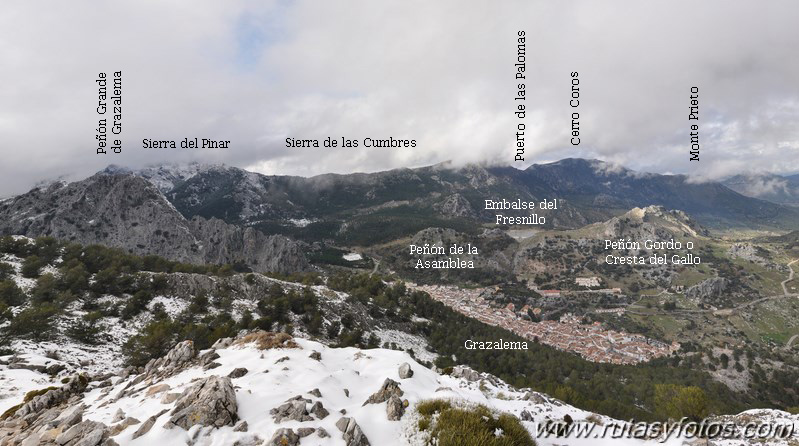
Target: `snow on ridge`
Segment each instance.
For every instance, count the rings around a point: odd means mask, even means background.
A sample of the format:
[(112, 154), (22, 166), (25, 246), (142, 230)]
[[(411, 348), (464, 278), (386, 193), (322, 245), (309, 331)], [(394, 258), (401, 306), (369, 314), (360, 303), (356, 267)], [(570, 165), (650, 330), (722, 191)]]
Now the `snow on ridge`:
[[(522, 412), (530, 416), (521, 424), (535, 436), (536, 423), (563, 419), (566, 414), (578, 423), (590, 419), (599, 426), (622, 422), (582, 410), (528, 389), (516, 389), (493, 376), (458, 367), (452, 375), (441, 375), (435, 370), (427, 369), (404, 352), (386, 349), (333, 348), (312, 340), (293, 338), (298, 347), (261, 350), (253, 343), (217, 345), (214, 368), (205, 368), (197, 361), (183, 365), (173, 372), (164, 374), (157, 370), (123, 378), (112, 376), (110, 386), (93, 381), (81, 398), (61, 410), (65, 413), (84, 403), (83, 419), (113, 425), (115, 416), (120, 412), (143, 422), (152, 416), (165, 411), (141, 438), (132, 439), (141, 424), (127, 427), (113, 438), (119, 445), (186, 444), (217, 446), (236, 444), (260, 444), (280, 428), (323, 428), (331, 437), (322, 438), (316, 432), (300, 441), (300, 445), (342, 445), (342, 434), (335, 425), (342, 416), (353, 417), (371, 444), (381, 446), (404, 445), (420, 446), (424, 444), (418, 432), (418, 417), (414, 409), (417, 402), (437, 398), (446, 399), (465, 406), (483, 405), (496, 412), (506, 412), (522, 419)], [(175, 402), (163, 402), (167, 394), (178, 395), (201, 379), (213, 376), (228, 377), (235, 369), (247, 369), (232, 380), (239, 420), (247, 423), (248, 431), (234, 431), (234, 424), (217, 428), (194, 426), (187, 431), (179, 427), (165, 427)], [(398, 382), (409, 405), (400, 421), (388, 421), (385, 403), (363, 404), (387, 378)], [(306, 421), (283, 420), (277, 423), (269, 411), (298, 396), (323, 404), (329, 415), (321, 417), (315, 414)], [(645, 441), (629, 438), (587, 439), (537, 438), (538, 445), (549, 446), (568, 444), (573, 446), (614, 445), (640, 446), (662, 444), (674, 446), (684, 443), (682, 439), (672, 438), (663, 443), (657, 440)], [(799, 422), (799, 417), (778, 411), (752, 410), (740, 415), (792, 422)], [(400, 379), (398, 369), (407, 362), (414, 373), (410, 378)], [(198, 357), (212, 353), (210, 349), (196, 353)], [(32, 377), (29, 371), (13, 371)], [(0, 404), (7, 403), (0, 395)]]

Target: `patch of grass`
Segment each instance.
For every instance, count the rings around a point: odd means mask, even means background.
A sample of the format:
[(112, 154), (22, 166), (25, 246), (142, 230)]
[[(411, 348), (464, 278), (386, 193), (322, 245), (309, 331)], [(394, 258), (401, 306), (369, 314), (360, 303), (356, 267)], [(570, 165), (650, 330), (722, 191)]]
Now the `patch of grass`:
[(454, 407), (451, 402), (444, 400), (430, 400), (421, 402), (417, 406), (417, 410), (421, 416), (418, 429), (430, 432), (431, 443), (440, 446), (536, 446), (535, 442), (517, 418), (509, 414), (496, 414), (486, 407), (481, 405), (469, 408), (465, 407)]
[(289, 334), (280, 332), (280, 333), (262, 331), (258, 331), (247, 335), (236, 341), (236, 345), (242, 345), (250, 343), (255, 343), (259, 350), (264, 350), (279, 348), (300, 348)]

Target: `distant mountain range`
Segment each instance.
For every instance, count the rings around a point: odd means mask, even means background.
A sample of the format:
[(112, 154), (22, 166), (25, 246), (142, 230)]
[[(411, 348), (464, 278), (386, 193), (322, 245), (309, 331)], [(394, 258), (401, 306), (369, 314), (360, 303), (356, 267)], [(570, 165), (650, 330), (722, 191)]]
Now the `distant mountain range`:
[[(320, 248), (319, 243), (340, 246), (369, 246), (409, 237), (427, 228), (440, 227), (476, 235), (485, 226), (492, 227), (497, 211), (483, 209), (485, 199), (537, 201), (559, 199), (558, 210), (534, 211), (547, 218), (545, 228), (576, 228), (618, 216), (634, 208), (655, 205), (686, 212), (700, 224), (712, 230), (743, 229), (793, 230), (799, 227), (799, 208), (743, 195), (718, 182), (692, 182), (687, 176), (641, 173), (597, 160), (565, 159), (554, 163), (533, 165), (525, 170), (503, 167), (435, 165), (428, 167), (342, 175), (328, 174), (308, 178), (293, 176), (268, 176), (223, 165), (161, 165), (136, 171), (112, 165), (92, 177), (72, 183), (56, 182), (0, 202), (0, 233), (34, 236), (49, 235), (86, 244), (97, 243), (121, 247), (139, 254), (156, 254), (180, 261), (215, 263), (241, 263), (257, 270), (291, 271), (308, 268), (307, 253)], [(508, 215), (528, 215), (530, 211), (501, 211)]]
[(799, 175), (783, 176), (772, 174), (756, 174), (752, 175), (737, 175), (727, 179), (723, 183), (728, 187), (744, 195), (769, 201), (776, 203), (799, 206)]
[[(463, 218), (491, 221), (496, 213), (482, 210), (486, 198), (536, 200), (559, 198), (566, 205), (551, 215), (550, 224), (555, 227), (573, 227), (604, 220), (633, 208), (654, 205), (687, 212), (703, 224), (712, 228), (740, 227), (753, 228), (767, 227), (792, 228), (796, 227), (798, 212), (734, 190), (720, 183), (710, 182), (697, 183), (682, 175), (662, 175), (636, 172), (620, 166), (596, 160), (565, 159), (558, 162), (531, 166), (525, 170), (503, 167), (484, 167), (473, 165), (455, 169), (446, 163), (417, 169), (399, 169), (367, 174), (359, 173), (344, 175), (327, 174), (308, 178), (288, 176), (268, 176), (222, 165), (157, 166), (130, 173), (149, 180), (158, 187), (184, 216), (216, 217), (232, 224), (274, 222), (298, 219), (320, 220), (372, 213), (405, 206), (445, 218)], [(105, 169), (110, 173), (117, 173), (119, 169)]]

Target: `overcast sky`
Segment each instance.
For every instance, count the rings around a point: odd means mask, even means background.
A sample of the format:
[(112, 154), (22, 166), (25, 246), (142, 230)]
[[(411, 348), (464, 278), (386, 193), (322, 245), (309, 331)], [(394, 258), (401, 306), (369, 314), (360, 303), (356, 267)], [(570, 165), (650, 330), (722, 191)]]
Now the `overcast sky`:
[[(221, 162), (266, 173), (307, 175), (413, 167), (445, 161), (509, 164), (519, 167), (574, 156), (598, 158), (639, 170), (716, 178), (738, 172), (772, 171), (786, 173), (799, 171), (799, 26), (799, 3), (791, 1), (532, 2), (436, 1), (218, 1), (38, 2), (4, 1), (0, 17), (0, 197), (25, 191), (38, 181), (59, 176), (84, 177), (112, 163), (135, 167), (161, 162)], [(97, 73), (123, 71), (123, 154), (96, 155)], [(517, 30), (527, 31), (527, 106), (526, 163), (515, 163), (514, 68)], [(395, 149), (286, 149), (285, 138), (321, 138), (415, 138), (418, 147)], [(142, 138), (180, 140), (186, 137), (231, 140), (230, 149), (142, 149)], [(689, 162), (689, 88), (700, 88), (700, 162)], [(581, 145), (569, 144), (571, 71), (579, 72)]]

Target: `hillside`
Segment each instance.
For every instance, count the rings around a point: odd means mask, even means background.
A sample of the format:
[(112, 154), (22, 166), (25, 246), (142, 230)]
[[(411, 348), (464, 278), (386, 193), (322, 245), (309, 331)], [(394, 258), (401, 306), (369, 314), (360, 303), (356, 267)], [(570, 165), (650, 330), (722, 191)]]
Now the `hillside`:
[[(304, 275), (277, 279), (257, 274), (233, 274), (229, 267), (186, 265), (149, 257), (141, 258), (105, 248), (55, 244), (52, 239), (35, 240), (0, 238), (3, 254), (0, 282), (0, 339), (9, 367), (47, 371), (56, 380), (82, 370), (97, 374), (111, 373), (126, 365), (139, 366), (164, 354), (175, 343), (189, 338), (199, 350), (208, 348), (220, 338), (255, 329), (285, 332), (341, 347), (386, 348), (406, 351), (423, 364), (443, 369), (462, 364), (495, 375), (516, 387), (529, 387), (551, 394), (575, 406), (619, 418), (658, 419), (654, 398), (655, 383), (681, 384), (689, 382), (705, 391), (716, 413), (733, 413), (757, 403), (772, 407), (790, 407), (798, 403), (797, 396), (776, 385), (757, 386), (754, 393), (728, 390), (688, 358), (680, 362), (656, 361), (635, 367), (591, 362), (573, 354), (528, 339), (528, 349), (483, 351), (466, 348), (464, 339), (499, 339), (525, 341), (510, 331), (471, 319), (436, 301), (423, 292), (408, 289), (400, 282), (386, 282), (378, 276), (340, 272), (330, 276)], [(4, 391), (10, 397), (18, 397), (26, 388)]]
[[(319, 343), (275, 333), (257, 332), (218, 340), (211, 349), (197, 351), (190, 341), (179, 343), (164, 356), (137, 370), (127, 370), (119, 376), (93, 376), (79, 375), (28, 398), (28, 402), (8, 411), (0, 435), (21, 444), (60, 445), (198, 444), (217, 445), (295, 445), (310, 444), (359, 446), (372, 445), (425, 445), (448, 429), (466, 440), (482, 428), (509, 445), (533, 445), (533, 436), (539, 445), (558, 445), (567, 439), (537, 431), (537, 426), (566, 419), (598, 426), (627, 423), (587, 412), (528, 389), (516, 389), (492, 376), (457, 366), (446, 376), (424, 367), (406, 353), (382, 349), (332, 348)], [(431, 423), (430, 415), (452, 406), (482, 414), (482, 426), (449, 425), (445, 417)], [(777, 411), (753, 411), (725, 419), (739, 423), (756, 420), (785, 424), (799, 422), (799, 416)], [(651, 443), (631, 438), (568, 439), (574, 445), (642, 445)], [(684, 444), (678, 436), (651, 441), (669, 445)], [(786, 446), (791, 439), (771, 440), (770, 444)]]
[(230, 225), (216, 218), (207, 219), (200, 217), (187, 218), (180, 214), (155, 186), (142, 178), (129, 174), (112, 174), (100, 173), (84, 180), (71, 183), (56, 183), (4, 201), (0, 205), (0, 234), (26, 235), (31, 237), (49, 236), (85, 244), (100, 244), (123, 248), (131, 252), (144, 255), (157, 255), (181, 262), (220, 264), (239, 264), (265, 271), (290, 272), (306, 270), (308, 266), (302, 247), (294, 241), (282, 236), (264, 234), (252, 228)]

